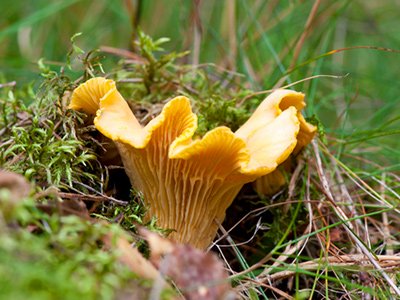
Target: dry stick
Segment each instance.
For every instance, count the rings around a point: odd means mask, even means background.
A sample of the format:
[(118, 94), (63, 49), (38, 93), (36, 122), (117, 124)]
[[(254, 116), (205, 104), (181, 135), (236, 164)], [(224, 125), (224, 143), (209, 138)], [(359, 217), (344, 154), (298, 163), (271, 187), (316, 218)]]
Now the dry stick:
[(202, 30), (200, 12), (200, 0), (193, 0), (193, 7), (192, 11), (193, 19), (193, 31), (194, 35), (193, 44), (193, 59), (192, 63), (195, 67), (199, 64), (200, 50), (202, 34)]
[(16, 86), (16, 81), (11, 81), (13, 82), (9, 82), (1, 84), (0, 83), (0, 88), (8, 87), (12, 87)]
[(296, 183), (301, 172), (304, 166), (304, 160), (302, 159), (301, 158), (298, 162), (294, 172), (293, 173), (290, 180), (288, 191), (288, 197), (290, 201), (293, 197), (295, 191)]
[(228, 269), (230, 274), (233, 274), (234, 272), (234, 271), (228, 261), (224, 254), (224, 253), (219, 245), (216, 245), (217, 248), (221, 257), (225, 264), (226, 265), (226, 269)]
[[(294, 194), (297, 181), (301, 171), (303, 170), (304, 164), (304, 160), (302, 159), (300, 159), (291, 177), (288, 188), (288, 200), (292, 200)], [(285, 214), (287, 213), (290, 207), (291, 206), (287, 203), (283, 206), (282, 210)]]
[[(348, 31), (347, 25), (347, 21), (346, 17), (339, 17), (336, 28), (335, 33), (333, 44), (333, 48), (336, 49), (344, 48), (346, 45), (346, 35)], [(345, 99), (345, 95), (341, 96), (335, 97), (335, 101), (337, 108), (336, 110), (337, 114), (337, 120), (342, 122), (348, 111), (347, 106), (348, 108), (349, 103), (347, 103)], [(332, 61), (334, 65), (341, 66), (345, 66), (344, 57), (344, 51), (332, 56)], [(344, 82), (331, 81), (332, 86), (332, 90), (339, 90), (344, 88)]]
[[(31, 123), (31, 120), (27, 119), (29, 118), (25, 118), (20, 121), (14, 124), (12, 124), (12, 127), (18, 127), (26, 125)], [(5, 127), (0, 130), (0, 136), (4, 134), (8, 128), (9, 130), (11, 125), (10, 123), (9, 126)], [(0, 144), (3, 146), (9, 144), (11, 144), (13, 140), (8, 140), (10, 141)]]
[[(272, 254), (268, 254), (257, 263), (253, 265), (247, 269), (243, 271), (230, 276), (229, 279), (233, 279), (249, 273), (255, 270), (263, 265), (272, 258)], [(227, 236), (226, 238), (231, 245), (234, 246), (235, 244), (235, 242), (233, 240), (222, 226), (223, 225), (219, 224), (219, 228), (223, 233), (223, 234)], [(233, 271), (232, 268), (231, 271)], [(251, 280), (249, 279), (248, 279), (249, 281)], [(242, 284), (243, 286), (245, 285), (243, 284)]]
[(116, 48), (108, 46), (100, 46), (100, 51), (106, 53), (125, 58), (134, 60), (137, 64), (139, 62), (143, 64), (148, 62), (147, 61), (147, 60), (139, 55), (132, 52), (128, 50), (124, 49)]
[[(113, 197), (108, 196), (99, 192), (93, 188), (83, 183), (76, 181), (73, 182), (84, 187), (98, 195), (112, 202), (116, 203), (120, 205), (126, 206), (129, 203), (126, 201), (116, 199)], [(68, 187), (72, 190), (80, 194), (85, 195), (84, 193), (72, 187)]]
[(228, 0), (226, 4), (227, 5), (228, 13), (228, 22), (229, 40), (230, 56), (231, 64), (231, 69), (235, 71), (236, 69), (237, 44), (236, 31), (236, 20), (235, 16), (236, 6), (236, 1), (234, 1)]
[[(310, 188), (311, 174), (309, 169), (308, 168), (307, 181), (305, 196), (305, 199), (304, 203), (307, 208), (309, 212), (309, 222), (308, 227), (310, 228), (310, 232), (311, 232), (313, 224), (314, 224), (314, 218), (313, 211), (310, 200)], [(304, 241), (303, 245), (298, 252), (298, 257), (303, 252), (310, 237), (308, 235)]]
[[(355, 255), (330, 256), (323, 260), (319, 258), (315, 259), (311, 261), (304, 262), (297, 265), (297, 269), (308, 270), (317, 270), (321, 268), (321, 263), (329, 264), (329, 266), (340, 267), (351, 267), (359, 269), (364, 269), (369, 268), (371, 269), (375, 267), (372, 263), (368, 263), (368, 258), (361, 254)], [(400, 256), (392, 255), (393, 256), (385, 255), (378, 255), (377, 257), (379, 261), (383, 264), (385, 268), (390, 268), (394, 269), (400, 267)], [(280, 280), (294, 275), (299, 272), (295, 270), (285, 270), (268, 276), (270, 280)]]
[(110, 199), (108, 197), (104, 196), (99, 196), (87, 194), (68, 193), (63, 192), (59, 192), (58, 195), (59, 196), (64, 199), (72, 199), (70, 200), (78, 199), (83, 201), (87, 201), (100, 202), (110, 201)]
[[(306, 38), (309, 33), (313, 22), (319, 7), (321, 1), (320, 0), (316, 0), (312, 8), (305, 25), (304, 30), (301, 35), (295, 46), (293, 58), (291, 63), (289, 69), (290, 70), (295, 66)], [(280, 87), (281, 84), (286, 80), (287, 76), (283, 76), (278, 82), (275, 86), (275, 88)]]
[(308, 18), (306, 22), (304, 30), (297, 43), (296, 44), (292, 61), (290, 65), (289, 69), (291, 69), (295, 66), (305, 40), (310, 31), (311, 27), (319, 7), (321, 1), (320, 0), (316, 0), (312, 8)]
[(331, 162), (334, 168), (339, 187), (341, 193), (341, 197), (344, 199), (346, 204), (349, 209), (351, 214), (356, 214), (355, 206), (349, 192), (347, 188), (343, 177), (340, 172), (336, 162), (333, 158), (331, 158)]
[(351, 222), (347, 222), (348, 219), (346, 215), (340, 207), (336, 205), (332, 194), (330, 190), (326, 176), (323, 169), (322, 164), (321, 158), (319, 154), (319, 148), (316, 140), (313, 140), (312, 143), (316, 158), (318, 172), (321, 179), (322, 186), (326, 193), (329, 197), (331, 201), (333, 208), (338, 216), (343, 222), (344, 228), (354, 241), (357, 245), (361, 251), (368, 259), (371, 263), (381, 274), (397, 295), (400, 296), (400, 290), (389, 276), (380, 265), (378, 262), (368, 249), (353, 232), (353, 226)]

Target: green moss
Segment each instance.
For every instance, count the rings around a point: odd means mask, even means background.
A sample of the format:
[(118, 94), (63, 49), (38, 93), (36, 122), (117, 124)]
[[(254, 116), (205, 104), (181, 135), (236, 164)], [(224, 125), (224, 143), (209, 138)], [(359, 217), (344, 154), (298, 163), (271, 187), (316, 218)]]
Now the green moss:
[[(118, 262), (119, 250), (105, 250), (102, 246), (102, 240), (106, 235), (123, 236), (123, 232), (115, 225), (109, 225), (102, 223), (93, 223), (75, 216), (60, 216), (56, 214), (49, 215), (36, 208), (35, 203), (32, 199), (21, 200), (16, 204), (2, 194), (0, 198), (0, 212), (8, 211), (7, 219), (12, 223), (1, 224), (0, 235), (2, 242), (0, 246), (0, 299), (7, 299), (68, 299), (75, 299), (79, 298), (92, 299), (114, 299), (117, 289), (121, 289), (136, 276)], [(4, 209), (10, 205), (14, 206), (12, 210)], [(2, 221), (4, 216), (0, 214)]]

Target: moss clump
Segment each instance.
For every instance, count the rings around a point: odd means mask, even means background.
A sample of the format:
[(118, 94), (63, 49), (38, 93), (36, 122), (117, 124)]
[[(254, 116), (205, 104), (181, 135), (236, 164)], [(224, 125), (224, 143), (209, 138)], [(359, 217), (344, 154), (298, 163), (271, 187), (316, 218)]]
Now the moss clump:
[(123, 289), (135, 276), (124, 266), (118, 262), (119, 253), (117, 249), (106, 249), (102, 246), (104, 238), (108, 235), (116, 237), (124, 235), (121, 229), (115, 225), (100, 223), (94, 223), (73, 215), (61, 216), (57, 213), (47, 214), (37, 207), (35, 202), (32, 198), (22, 199), (11, 199), (5, 189), (0, 189), (0, 238), (2, 242), (0, 246), (0, 291), (1, 299), (25, 299), (29, 294), (29, 299), (111, 299), (115, 297), (117, 291)]

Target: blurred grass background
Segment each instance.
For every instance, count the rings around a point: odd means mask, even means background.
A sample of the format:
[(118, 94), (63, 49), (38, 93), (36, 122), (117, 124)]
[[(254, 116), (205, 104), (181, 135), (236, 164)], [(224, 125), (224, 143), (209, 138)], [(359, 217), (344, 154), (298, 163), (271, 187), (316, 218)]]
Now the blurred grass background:
[[(243, 74), (246, 87), (258, 91), (286, 85), (311, 76), (322, 75), (335, 75), (341, 78), (321, 77), (296, 84), (293, 88), (307, 94), (307, 116), (315, 114), (321, 121), (327, 133), (334, 132), (335, 140), (331, 140), (339, 159), (355, 156), (373, 160), (385, 168), (380, 170), (400, 170), (399, 156), (400, 152), (400, 105), (398, 97), (399, 53), (373, 49), (377, 47), (400, 49), (399, 21), (398, 14), (400, 3), (396, 0), (367, 1), (357, 0), (348, 1), (238, 0), (171, 0), (167, 1), (101, 0), (48, 0), (20, 1), (2, 0), (2, 16), (0, 20), (0, 82), (16, 81), (18, 87), (28, 83), (36, 83), (40, 80), (37, 62), (41, 57), (56, 67), (64, 63), (66, 54), (71, 47), (70, 38), (77, 32), (83, 33), (77, 40), (77, 45), (86, 50), (107, 46), (131, 50), (137, 27), (155, 38), (164, 37), (172, 38), (166, 47), (166, 51), (177, 51), (190, 50), (191, 54), (183, 59), (183, 63), (213, 63), (230, 70)], [(320, 57), (331, 50), (365, 45), (364, 49), (351, 49)], [(115, 60), (109, 58), (105, 64), (105, 72), (110, 71)], [(360, 167), (377, 167), (360, 161)]]

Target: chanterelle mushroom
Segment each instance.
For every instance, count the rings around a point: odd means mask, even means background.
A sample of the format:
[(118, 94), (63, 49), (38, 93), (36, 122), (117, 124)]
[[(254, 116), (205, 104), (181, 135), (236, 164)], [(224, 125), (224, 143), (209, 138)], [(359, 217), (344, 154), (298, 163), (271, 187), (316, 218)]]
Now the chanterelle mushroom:
[[(300, 123), (296, 109), (293, 105), (282, 111), (279, 105), (274, 105), (272, 109), (264, 110), (270, 103), (263, 102), (248, 121), (235, 134), (228, 127), (218, 127), (210, 131), (201, 139), (192, 139), (197, 127), (197, 116), (192, 112), (189, 99), (185, 97), (176, 97), (167, 103), (160, 114), (144, 127), (140, 125), (126, 102), (117, 90), (114, 81), (101, 78), (93, 78), (78, 87), (73, 93), (70, 108), (96, 114), (94, 121), (95, 126), (101, 133), (115, 142), (122, 158), (125, 169), (133, 185), (143, 193), (145, 201), (149, 207), (148, 213), (150, 217), (156, 216), (159, 226), (175, 230), (169, 237), (181, 243), (187, 243), (199, 248), (206, 248), (212, 241), (216, 234), (219, 225), (224, 219), (226, 210), (243, 185), (271, 172), (290, 155), (296, 146)], [(276, 93), (297, 94), (290, 91)]]
[[(300, 124), (300, 129), (297, 138), (297, 144), (292, 154), (297, 155), (301, 149), (310, 143), (316, 133), (317, 128), (305, 120), (301, 112), (302, 109), (306, 106), (303, 93), (295, 92), (288, 90), (279, 90), (267, 97), (259, 107), (260, 113), (266, 116), (273, 114), (277, 109), (283, 111), (294, 106), (297, 110), (297, 114)], [(259, 194), (267, 195), (271, 195), (279, 191), (286, 182), (285, 178), (280, 169), (277, 169), (272, 172), (256, 179), (256, 180), (252, 185)], [(290, 169), (291, 165), (290, 158), (282, 164), (282, 169)]]

